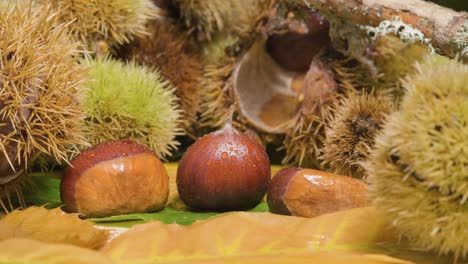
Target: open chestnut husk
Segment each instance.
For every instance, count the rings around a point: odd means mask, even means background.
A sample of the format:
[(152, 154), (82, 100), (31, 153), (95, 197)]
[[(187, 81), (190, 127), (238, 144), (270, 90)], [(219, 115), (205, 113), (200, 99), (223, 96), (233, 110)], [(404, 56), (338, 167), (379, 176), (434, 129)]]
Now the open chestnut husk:
[(337, 175), (323, 171), (310, 169), (294, 168), (286, 168), (279, 171), (273, 178), (268, 186), (267, 201), (269, 208), (272, 213), (287, 215), (293, 215), (303, 217), (313, 217), (332, 212), (359, 207), (363, 207), (367, 205), (367, 184), (359, 180), (350, 177)]
[(262, 146), (254, 140), (237, 130), (229, 122), (221, 129), (204, 136), (191, 145), (185, 153), (180, 161), (177, 173), (177, 187), (181, 200), (193, 209), (217, 211), (244, 210), (251, 209), (261, 201), (266, 192), (271, 175), (269, 159)]
[(158, 211), (164, 207), (169, 196), (168, 176), (162, 162), (157, 158), (153, 152), (146, 147), (129, 140), (121, 140), (99, 144), (83, 152), (72, 160), (70, 167), (65, 170), (60, 187), (62, 200), (65, 205), (65, 211), (76, 212), (89, 217), (100, 217), (131, 213), (137, 213)]
[[(234, 102), (237, 103), (237, 109), (236, 124), (250, 128), (273, 137), (287, 132), (289, 124), (293, 122), (301, 108), (304, 79), (312, 62), (313, 58), (320, 57), (322, 53), (332, 48), (329, 36), (329, 24), (323, 16), (306, 5), (292, 9), (285, 3), (277, 3), (268, 13), (268, 17), (262, 20), (257, 26), (258, 32), (245, 39), (234, 39), (230, 37), (221, 37), (206, 47), (204, 52), (207, 63), (204, 68), (206, 84), (203, 88), (201, 110), (203, 124), (218, 128), (222, 126), (227, 113), (226, 108)], [(292, 15), (287, 15), (282, 12), (287, 10)]]
[[(239, 114), (254, 128), (267, 133), (282, 134), (287, 132), (289, 123), (293, 122), (303, 107), (301, 98), (305, 97), (310, 85), (305, 83), (311, 64), (318, 59), (323, 52), (331, 48), (330, 40), (328, 36), (329, 30), (329, 24), (321, 14), (315, 11), (310, 11), (306, 19), (290, 22), (292, 29), (284, 30), (265, 29), (270, 32), (265, 36), (258, 36), (253, 44), (239, 60), (232, 73), (232, 88), (239, 107)], [(328, 66), (326, 63), (320, 63), (320, 70), (327, 70)], [(320, 87), (326, 91), (333, 91), (335, 88)], [(281, 22), (269, 22), (274, 25)]]

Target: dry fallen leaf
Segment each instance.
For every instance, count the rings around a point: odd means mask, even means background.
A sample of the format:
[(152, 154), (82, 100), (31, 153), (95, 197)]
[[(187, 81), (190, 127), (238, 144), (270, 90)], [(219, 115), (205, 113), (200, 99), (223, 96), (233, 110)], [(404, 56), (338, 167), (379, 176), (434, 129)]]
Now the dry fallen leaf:
[(243, 256), (235, 257), (225, 257), (209, 259), (196, 260), (186, 260), (171, 262), (171, 264), (214, 264), (218, 263), (227, 264), (296, 264), (300, 263), (307, 264), (383, 264), (412, 264), (412, 262), (397, 259), (382, 255), (360, 254), (345, 252), (313, 252), (315, 253), (303, 254), (293, 254), (271, 255), (259, 256), (241, 257)]
[[(37, 241), (24, 239), (13, 239), (9, 240), (0, 241), (0, 263), (5, 263), (12, 264), (16, 263), (41, 264), (85, 264), (94, 263), (105, 264), (120, 263), (114, 262), (103, 254), (99, 252), (70, 245), (56, 244), (48, 244)], [(132, 260), (126, 261), (129, 263), (158, 263), (199, 264), (229, 263), (256, 264), (266, 263), (270, 264), (283, 263), (289, 263), (346, 264), (411, 264), (411, 262), (404, 261), (380, 255), (366, 255), (344, 252), (316, 252), (308, 254), (267, 255), (246, 257), (242, 256), (216, 257), (200, 259), (185, 259), (174, 262), (167, 258), (167, 262), (151, 259), (147, 259), (142, 261)]]
[(78, 214), (69, 214), (65, 213), (59, 208), (48, 210), (42, 207), (30, 207), (24, 210), (16, 210), (6, 216), (0, 220), (0, 240), (15, 238), (27, 238), (52, 243), (61, 243), (72, 244), (78, 246), (90, 248), (99, 248), (105, 243), (109, 235), (108, 231), (96, 229), (93, 223), (79, 219)]
[(113, 262), (103, 255), (95, 251), (71, 245), (57, 244), (49, 244), (33, 240), (25, 239), (11, 239), (0, 241), (0, 263), (11, 264), (19, 263), (38, 264), (87, 264), (91, 263), (108, 264), (112, 264)]
[[(208, 260), (216, 262), (228, 260), (232, 263), (241, 262), (245, 259), (256, 258), (267, 260), (286, 255), (291, 257), (316, 259), (327, 258), (331, 256), (316, 254), (323, 251), (337, 251), (332, 255), (337, 254), (363, 251), (378, 242), (391, 241), (397, 241), (396, 234), (388, 224), (383, 215), (371, 207), (366, 207), (325, 215), (315, 218), (303, 218), (265, 213), (257, 213), (237, 212), (216, 217), (209, 220), (198, 221), (190, 226), (169, 225), (158, 222), (137, 225), (102, 248), (102, 252), (118, 263), (188, 262), (186, 261), (202, 262)], [(361, 254), (362, 263), (406, 263), (382, 256), (371, 257)], [(338, 255), (336, 262), (329, 261), (321, 263), (343, 263)], [(344, 259), (350, 260), (344, 255)]]

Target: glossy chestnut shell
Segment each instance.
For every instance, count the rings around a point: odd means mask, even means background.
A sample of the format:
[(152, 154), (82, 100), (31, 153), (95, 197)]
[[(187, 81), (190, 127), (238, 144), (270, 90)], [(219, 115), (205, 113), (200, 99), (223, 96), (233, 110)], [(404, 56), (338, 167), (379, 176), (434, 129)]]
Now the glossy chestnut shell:
[(185, 153), (180, 161), (177, 173), (177, 186), (180, 197), (189, 207), (201, 210), (222, 211), (251, 209), (261, 201), (266, 192), (271, 175), (269, 158), (260, 144), (235, 129), (228, 123), (223, 129), (204, 136), (191, 145)]
[(76, 212), (89, 217), (98, 217), (122, 214), (158, 211), (164, 207), (167, 201), (169, 192), (167, 172), (160, 160), (146, 147), (128, 140), (119, 140), (121, 141), (108, 142), (100, 144), (83, 152), (72, 161), (70, 167), (66, 169), (60, 187), (62, 200), (65, 205), (65, 211)]
[(305, 217), (315, 217), (324, 214), (368, 205), (367, 196), (367, 184), (360, 180), (345, 176), (338, 175), (323, 171), (310, 169), (296, 168), (284, 168), (275, 175), (268, 186), (267, 201), (269, 208), (272, 213)]
[(331, 47), (331, 41), (329, 37), (329, 23), (318, 11), (311, 11), (305, 21), (304, 20), (308, 33), (288, 32), (283, 34), (273, 35), (269, 37), (266, 46), (268, 52), (275, 61), (286, 70), (297, 72), (306, 72), (309, 68), (313, 58), (322, 51)]

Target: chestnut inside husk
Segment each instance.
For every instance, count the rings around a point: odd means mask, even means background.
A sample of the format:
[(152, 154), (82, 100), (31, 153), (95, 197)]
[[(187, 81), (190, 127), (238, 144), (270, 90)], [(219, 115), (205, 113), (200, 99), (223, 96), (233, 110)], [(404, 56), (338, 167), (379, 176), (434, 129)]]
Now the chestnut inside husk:
[(247, 119), (250, 124), (257, 129), (269, 133), (284, 133), (300, 111), (306, 87), (305, 78), (315, 58), (319, 57), (322, 53), (331, 48), (331, 42), (329, 36), (329, 23), (318, 11), (309, 11), (304, 19), (295, 20), (285, 19), (273, 20), (270, 26), (266, 26), (268, 34), (257, 37), (255, 42), (242, 58), (235, 68), (233, 74), (233, 84), (234, 90), (242, 116)]
[(324, 49), (331, 45), (331, 41), (328, 35), (329, 27), (329, 23), (318, 11), (309, 11), (305, 19), (301, 29), (298, 29), (281, 34), (274, 34), (269, 37), (266, 43), (266, 48), (267, 52), (275, 61), (279, 65), (283, 68), (289, 71), (300, 72), (304, 73), (309, 69), (312, 59)]

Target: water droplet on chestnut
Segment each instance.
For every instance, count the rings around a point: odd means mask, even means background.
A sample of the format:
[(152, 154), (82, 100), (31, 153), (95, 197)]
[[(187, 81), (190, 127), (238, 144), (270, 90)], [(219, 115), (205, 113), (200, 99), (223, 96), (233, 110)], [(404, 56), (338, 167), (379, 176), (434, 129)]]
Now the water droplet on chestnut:
[(89, 217), (98, 217), (131, 213), (136, 213), (157, 211), (163, 208), (167, 201), (169, 192), (167, 172), (160, 160), (146, 147), (128, 140), (122, 140), (103, 143), (84, 151), (73, 160), (70, 167), (66, 169), (60, 187), (62, 201), (65, 205), (65, 211), (76, 212)]
[[(260, 144), (233, 128), (229, 121), (224, 128), (209, 134), (199, 139), (187, 149), (180, 161), (177, 173), (177, 186), (181, 200), (194, 209), (218, 211), (241, 210), (251, 209), (259, 203), (265, 194), (271, 175), (269, 158)], [(212, 162), (212, 166), (206, 166)]]
[(222, 152), (221, 156), (222, 158), (223, 159), (229, 158), (228, 157), (228, 153), (226, 152)]

